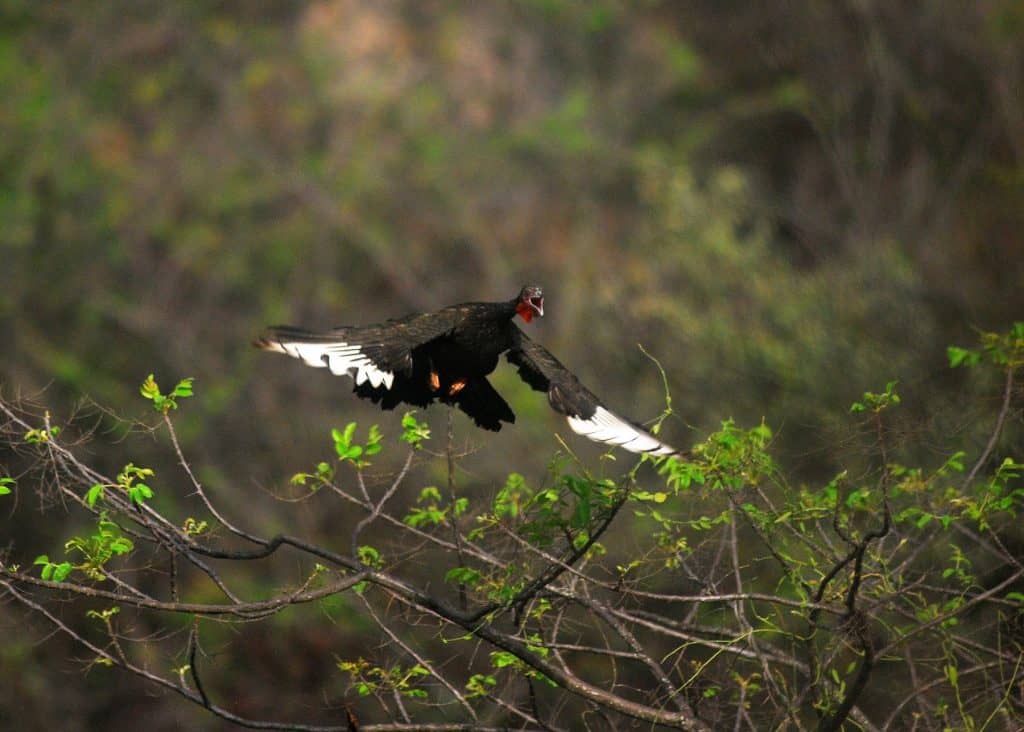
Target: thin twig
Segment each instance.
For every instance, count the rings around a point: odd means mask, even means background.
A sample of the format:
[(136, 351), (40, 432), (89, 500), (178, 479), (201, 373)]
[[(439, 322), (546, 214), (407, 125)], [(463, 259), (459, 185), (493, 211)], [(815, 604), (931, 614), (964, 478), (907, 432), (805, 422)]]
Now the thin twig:
[(978, 473), (987, 461), (995, 448), (1001, 433), (1010, 409), (1015, 369), (1009, 366), (1006, 371), (1006, 379), (1003, 391), (1003, 398), (1001, 407), (991, 434), (981, 455), (975, 463), (964, 480), (961, 487), (965, 489), (971, 484)]

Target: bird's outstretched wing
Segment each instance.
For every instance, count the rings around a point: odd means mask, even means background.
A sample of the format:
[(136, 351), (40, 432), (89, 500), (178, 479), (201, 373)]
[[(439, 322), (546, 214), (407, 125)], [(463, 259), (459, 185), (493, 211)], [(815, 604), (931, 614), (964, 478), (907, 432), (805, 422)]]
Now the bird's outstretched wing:
[(459, 308), (453, 306), (433, 313), (412, 315), (371, 326), (345, 326), (322, 332), (314, 332), (290, 326), (276, 326), (268, 328), (264, 335), (255, 341), (254, 346), (264, 350), (282, 353), (302, 360), (309, 366), (329, 369), (334, 374), (346, 374), (354, 378), (357, 387), (367, 383), (373, 391), (380, 389), (391, 390), (397, 376), (411, 376), (413, 371), (413, 350), (452, 331), (466, 314)]
[(317, 333), (290, 326), (276, 326), (269, 328), (253, 345), (266, 351), (273, 351), (302, 359), (306, 364), (319, 369), (330, 369), (333, 374), (346, 374), (354, 379), (357, 386), (368, 382), (372, 388), (390, 389), (397, 375), (411, 376), (413, 372), (413, 350), (454, 330), (465, 314), (460, 308), (452, 307), (441, 310), (387, 320), (378, 326), (347, 326)]
[(544, 347), (532, 341), (517, 328), (518, 344), (507, 353), (508, 361), (517, 366), (520, 377), (535, 390), (546, 392), (550, 406), (567, 417), (570, 428), (575, 432), (597, 442), (616, 445), (632, 452), (663, 456), (678, 454), (676, 449), (662, 442), (641, 427), (613, 413)]

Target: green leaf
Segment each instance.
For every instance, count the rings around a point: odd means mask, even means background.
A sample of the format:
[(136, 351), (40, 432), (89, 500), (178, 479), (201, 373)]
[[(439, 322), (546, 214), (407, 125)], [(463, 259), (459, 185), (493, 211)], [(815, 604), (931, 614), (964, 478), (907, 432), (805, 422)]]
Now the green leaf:
[(93, 485), (87, 492), (85, 499), (86, 503), (91, 507), (95, 506), (96, 502), (104, 497), (104, 493), (105, 485), (97, 483)]
[(26, 443), (33, 444), (38, 444), (45, 443), (49, 441), (60, 433), (60, 428), (55, 426), (48, 430), (44, 429), (31, 429), (26, 432), (23, 439)]
[(957, 667), (951, 664), (947, 664), (945, 667), (945, 673), (951, 684), (955, 687), (958, 681), (958, 671)]
[(491, 652), (491, 662), (493, 667), (498, 668), (503, 668), (511, 666), (514, 666), (519, 663), (519, 659), (512, 653), (504, 651)]
[(497, 682), (493, 675), (474, 674), (469, 680), (466, 686), (470, 698), (488, 695), (489, 691), (489, 687), (495, 687)]
[(89, 618), (100, 620), (105, 622), (120, 612), (120, 607), (115, 606), (102, 611), (90, 610), (86, 612), (86, 616)]
[(416, 420), (414, 416), (415, 412), (411, 411), (404, 414), (402, 420), (403, 433), (400, 439), (409, 444), (415, 449), (420, 449), (422, 442), (430, 438), (430, 430), (426, 422), (420, 422)]
[(15, 485), (14, 479), (7, 477), (0, 477), (0, 496), (7, 495), (11, 493), (11, 486)]
[(140, 387), (140, 392), (142, 396), (152, 401), (161, 396), (160, 391), (153, 374), (149, 374), (146, 379)]
[(381, 448), (382, 435), (378, 426), (375, 424), (370, 427), (364, 452), (366, 456), (374, 455), (380, 452)]
[(957, 451), (947, 460), (943, 468), (949, 468), (957, 472), (963, 472), (964, 468), (963, 458), (967, 454), (963, 451)]
[(447, 572), (445, 576), (445, 581), (450, 582), (454, 581), (460, 584), (476, 584), (481, 578), (481, 573), (474, 569), (467, 567), (455, 567)]
[(772, 429), (762, 422), (761, 424), (755, 427), (750, 430), (750, 435), (755, 438), (759, 442), (763, 444), (769, 441), (772, 436)]
[(145, 398), (151, 401), (154, 409), (166, 415), (169, 410), (178, 408), (176, 398), (192, 396), (192, 383), (194, 379), (190, 377), (182, 380), (175, 386), (170, 395), (162, 395), (153, 374), (149, 374), (140, 387), (140, 394)]
[(440, 502), (442, 499), (439, 489), (435, 486), (427, 486), (422, 489), (420, 495), (417, 500), (418, 504), (429, 501)]
[(381, 554), (372, 546), (365, 545), (358, 547), (358, 557), (361, 563), (371, 567), (379, 567), (381, 564)]
[(129, 498), (134, 502), (140, 505), (153, 496), (153, 491), (145, 484), (139, 483), (132, 486), (128, 489)]
[(951, 369), (962, 366), (967, 367), (973, 367), (979, 363), (981, 357), (980, 353), (966, 349), (950, 345), (947, 349), (947, 355)]
[(195, 377), (189, 377), (180, 381), (175, 387), (172, 393), (172, 396), (177, 397), (189, 397), (193, 395), (193, 390), (192, 385)]
[(58, 564), (51, 562), (48, 556), (44, 554), (37, 557), (34, 561), (34, 565), (42, 565), (41, 578), (46, 581), (62, 582), (66, 578), (73, 568), (69, 562), (62, 562)]
[(133, 550), (134, 546), (133, 542), (126, 537), (118, 537), (111, 542), (109, 547), (112, 553), (118, 555), (126, 554)]
[(185, 521), (183, 525), (183, 531), (189, 536), (198, 536), (207, 530), (208, 524), (206, 520), (198, 521), (190, 516)]

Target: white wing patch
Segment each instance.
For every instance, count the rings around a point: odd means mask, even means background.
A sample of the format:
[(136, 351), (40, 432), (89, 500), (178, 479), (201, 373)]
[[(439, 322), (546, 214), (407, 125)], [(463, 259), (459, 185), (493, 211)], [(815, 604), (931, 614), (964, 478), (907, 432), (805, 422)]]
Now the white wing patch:
[(599, 405), (593, 416), (586, 420), (576, 417), (568, 417), (568, 423), (573, 431), (594, 441), (620, 446), (629, 451), (637, 453), (648, 453), (661, 456), (676, 454), (676, 450), (647, 433), (628, 423)]
[(319, 343), (269, 341), (265, 346), (266, 350), (275, 351), (300, 359), (310, 366), (318, 368), (328, 367), (336, 376), (346, 374), (354, 378), (357, 385), (368, 381), (375, 388), (382, 386), (390, 390), (394, 380), (394, 373), (377, 367), (362, 351), (360, 346), (343, 342)]

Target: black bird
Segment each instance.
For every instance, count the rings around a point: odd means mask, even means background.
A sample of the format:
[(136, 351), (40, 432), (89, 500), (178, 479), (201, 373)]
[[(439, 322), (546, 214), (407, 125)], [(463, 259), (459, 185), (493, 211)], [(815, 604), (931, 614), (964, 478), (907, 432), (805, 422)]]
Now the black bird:
[(329, 368), (334, 374), (347, 374), (355, 379), (354, 393), (390, 410), (402, 402), (424, 408), (436, 400), (459, 407), (481, 428), (498, 431), (502, 422), (514, 423), (515, 413), (485, 378), (496, 368), (501, 353), (518, 368), (519, 376), (535, 390), (546, 392), (551, 407), (567, 417), (571, 430), (597, 442), (619, 445), (632, 452), (671, 456), (678, 452), (635, 424), (614, 414), (545, 348), (529, 339), (512, 321), (517, 314), (528, 324), (534, 316), (544, 316), (542, 288), (527, 285), (512, 300), (492, 303), (476, 302), (449, 306), (433, 313), (414, 314), (369, 326), (344, 326), (320, 333), (289, 326), (270, 327), (254, 346), (302, 359), (308, 366)]

